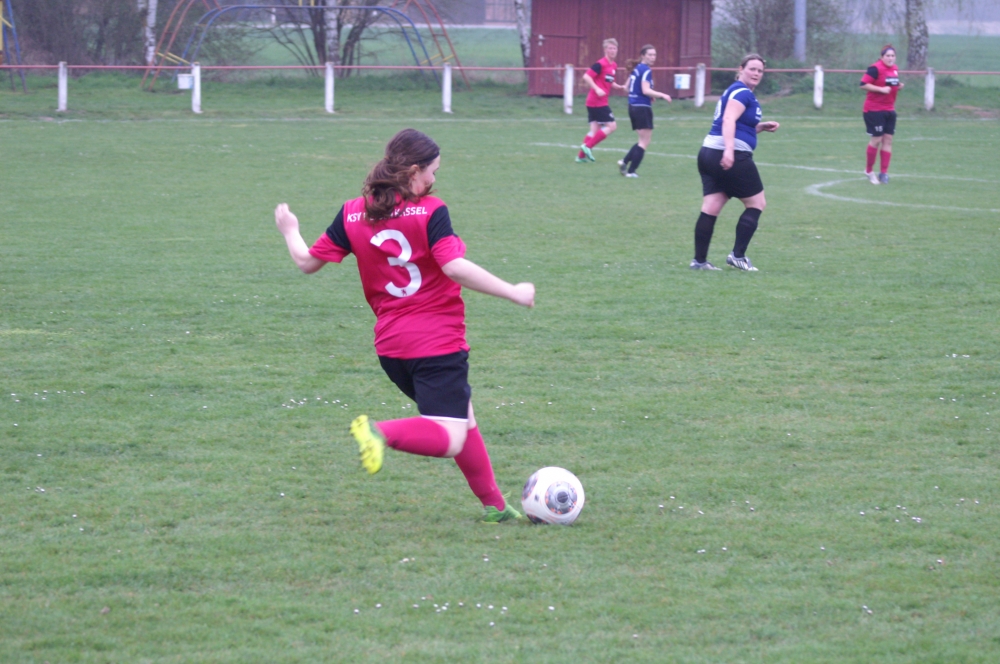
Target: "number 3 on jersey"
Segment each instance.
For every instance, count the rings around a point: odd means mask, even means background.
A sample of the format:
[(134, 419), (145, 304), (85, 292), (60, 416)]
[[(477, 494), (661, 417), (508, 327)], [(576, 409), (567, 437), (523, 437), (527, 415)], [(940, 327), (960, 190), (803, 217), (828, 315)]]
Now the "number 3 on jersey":
[(390, 282), (386, 284), (385, 288), (390, 295), (401, 298), (416, 294), (422, 283), (422, 277), (417, 265), (408, 262), (412, 255), (411, 245), (401, 231), (389, 229), (379, 232), (371, 238), (371, 243), (379, 248), (387, 240), (392, 240), (398, 243), (401, 249), (399, 257), (387, 257), (389, 264), (393, 266), (405, 267), (410, 276), (410, 283), (401, 288)]

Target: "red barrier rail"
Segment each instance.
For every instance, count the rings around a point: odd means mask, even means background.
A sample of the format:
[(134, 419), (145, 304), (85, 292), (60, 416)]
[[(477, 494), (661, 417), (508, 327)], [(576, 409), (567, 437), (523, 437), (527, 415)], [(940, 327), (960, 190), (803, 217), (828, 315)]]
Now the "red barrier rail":
[[(202, 71), (227, 70), (232, 71), (247, 70), (324, 70), (326, 65), (202, 65)], [(399, 65), (335, 65), (333, 69), (344, 70), (424, 70), (441, 69), (437, 66)], [(453, 66), (452, 69), (468, 71), (509, 71), (513, 72), (550, 71), (563, 71), (566, 67), (503, 67)], [(151, 68), (146, 65), (67, 65), (68, 70), (147, 70)], [(933, 70), (936, 75), (985, 75), (1000, 76), (1000, 71)], [(0, 65), (0, 70), (58, 70), (58, 65), (6, 65)], [(694, 66), (682, 67), (653, 67), (652, 71), (675, 72), (694, 72), (698, 68)], [(813, 74), (815, 69), (775, 69), (766, 69), (766, 73), (794, 73)], [(823, 69), (824, 73), (864, 74), (866, 69)], [(164, 66), (159, 69), (171, 71), (190, 71), (190, 64), (181, 66)], [(737, 68), (706, 67), (707, 72), (736, 72)], [(929, 70), (900, 70), (900, 74), (915, 75), (926, 75)]]

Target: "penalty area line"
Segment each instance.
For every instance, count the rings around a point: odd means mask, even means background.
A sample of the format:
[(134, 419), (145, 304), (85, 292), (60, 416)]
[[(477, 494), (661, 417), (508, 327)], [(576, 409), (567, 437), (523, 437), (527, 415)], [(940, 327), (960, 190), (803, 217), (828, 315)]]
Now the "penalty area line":
[(967, 208), (963, 207), (935, 205), (930, 204), (905, 203), (840, 196), (822, 190), (826, 188), (849, 182), (856, 182), (862, 178), (850, 178), (814, 184), (806, 187), (804, 191), (808, 194), (837, 201), (886, 206), (926, 209), (980, 213), (1000, 213), (1000, 209)]

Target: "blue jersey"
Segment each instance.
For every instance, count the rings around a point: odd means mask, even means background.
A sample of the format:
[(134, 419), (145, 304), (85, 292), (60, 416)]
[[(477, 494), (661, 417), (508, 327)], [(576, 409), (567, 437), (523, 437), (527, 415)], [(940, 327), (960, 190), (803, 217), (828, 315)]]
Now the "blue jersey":
[(759, 103), (751, 90), (743, 82), (735, 81), (725, 92), (721, 97), (716, 107), (712, 126), (703, 143), (703, 147), (724, 150), (724, 141), (722, 135), (722, 122), (729, 99), (734, 99), (745, 106), (745, 111), (736, 119), (735, 150), (752, 152), (756, 148), (757, 138), (756, 128), (762, 117), (762, 111)]
[(652, 72), (648, 65), (640, 63), (634, 69), (630, 75), (628, 81), (628, 103), (632, 106), (651, 106), (652, 102), (651, 98), (643, 94), (642, 89), (642, 81), (646, 81), (652, 89), (653, 85)]

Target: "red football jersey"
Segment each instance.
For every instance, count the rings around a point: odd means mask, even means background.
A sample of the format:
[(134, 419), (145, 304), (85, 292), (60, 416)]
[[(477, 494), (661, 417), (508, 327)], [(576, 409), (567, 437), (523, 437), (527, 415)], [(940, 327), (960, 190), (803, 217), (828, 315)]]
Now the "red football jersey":
[(868, 68), (861, 80), (861, 84), (869, 83), (881, 87), (889, 85), (891, 89), (889, 94), (885, 94), (868, 91), (863, 108), (863, 112), (878, 111), (895, 111), (895, 103), (899, 88), (899, 75), (897, 66), (887, 67), (880, 58)]
[[(605, 96), (599, 97), (592, 88), (589, 89), (585, 105), (588, 107), (601, 107), (609, 105), (609, 100), (612, 83), (615, 79), (617, 67), (616, 63), (603, 56), (600, 60), (587, 70), (587, 72), (599, 88), (605, 92)], [(600, 69), (599, 73), (596, 68)]]
[(445, 207), (446, 230), (443, 237), (429, 238), (428, 224), (436, 211), (445, 206), (437, 197), (425, 196), (415, 202), (402, 201), (389, 219), (372, 224), (367, 221), (363, 197), (347, 201), (342, 210), (344, 246), (331, 237), (330, 231), (320, 237), (310, 250), (310, 254), (322, 260), (339, 263), (348, 253), (355, 253), (365, 297), (376, 316), (375, 347), (379, 355), (401, 359), (410, 359), (447, 354), (469, 349), (465, 339), (464, 303), (461, 297), (461, 287), (444, 274), (440, 266), (465, 255), (465, 244), (452, 232)]

